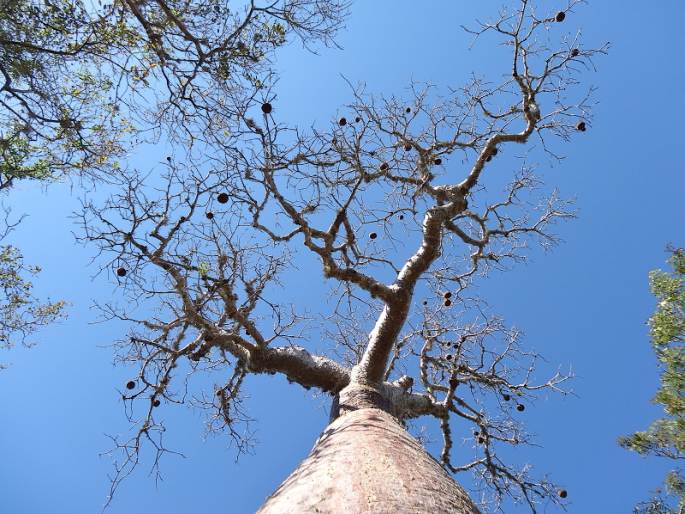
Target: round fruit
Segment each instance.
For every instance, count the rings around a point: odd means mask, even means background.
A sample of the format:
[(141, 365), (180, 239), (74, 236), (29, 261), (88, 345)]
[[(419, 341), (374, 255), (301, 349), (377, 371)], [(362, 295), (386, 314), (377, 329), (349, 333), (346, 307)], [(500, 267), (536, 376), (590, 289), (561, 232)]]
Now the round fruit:
[(272, 112), (273, 107), (272, 106), (269, 102), (266, 102), (262, 104), (261, 109), (264, 114), (268, 114)]
[(566, 16), (566, 14), (565, 13), (560, 11), (556, 14), (555, 19), (556, 22), (562, 22), (565, 20)]
[(409, 145), (408, 143), (404, 145), (404, 150), (407, 151), (411, 151), (412, 147), (410, 143)]
[(582, 132), (586, 131), (587, 127), (585, 122), (583, 121), (579, 121), (576, 126), (577, 130)]
[(206, 213), (206, 218), (211, 220), (212, 218), (213, 220), (214, 216), (213, 211), (212, 213), (211, 211)]
[(226, 204), (228, 201), (229, 197), (227, 193), (223, 192), (224, 193), (220, 193), (217, 198), (218, 202), (222, 204)]
[(136, 386), (136, 382), (132, 380), (131, 380), (127, 382), (126, 387), (127, 389), (131, 390), (135, 388)]
[(424, 306), (428, 305), (428, 301), (426, 300), (424, 300), (423, 303)]
[(409, 107), (408, 106), (405, 110), (405, 111), (407, 114), (411, 113), (411, 108)]
[(444, 304), (445, 307), (447, 307), (451, 306), (452, 303), (450, 299), (445, 299)]
[(446, 356), (446, 360), (451, 361), (453, 357), (451, 354), (447, 354)]
[(442, 160), (441, 158), (437, 158), (434, 160), (434, 164), (436, 165), (440, 165), (442, 164)]
[(517, 411), (522, 412), (525, 410), (525, 406), (522, 404), (518, 404), (516, 407)]
[(509, 401), (511, 398), (512, 397), (508, 394), (503, 394), (503, 397), (504, 401)]
[(220, 389), (216, 391), (216, 396), (220, 397), (224, 395), (224, 393), (223, 389)]
[(404, 219), (404, 215), (402, 214), (400, 214), (399, 217), (400, 220), (403, 220)]
[(361, 122), (361, 117), (357, 116), (355, 119), (356, 124), (357, 123)]
[(127, 272), (127, 271), (125, 268), (121, 267), (117, 269), (117, 272), (116, 272), (119, 277), (123, 277), (126, 276)]
[(373, 240), (377, 238), (377, 234), (375, 232), (371, 232), (369, 235), (369, 238)]
[(389, 165), (385, 162), (383, 162), (380, 166), (380, 170), (382, 171), (386, 171), (389, 167)]
[(480, 444), (484, 444), (485, 440), (483, 437), (479, 437), (478, 439), (478, 443)]
[(172, 158), (169, 156), (167, 156), (166, 159), (168, 162), (171, 162)]
[(161, 402), (160, 401), (159, 399), (154, 399), (152, 403), (153, 407), (159, 407)]
[(566, 490), (562, 489), (563, 490), (559, 490), (558, 493), (559, 497), (564, 498), (566, 498), (568, 494)]
[(347, 123), (347, 121), (345, 117), (341, 117), (339, 120), (339, 125), (341, 126), (345, 126)]
[(448, 291), (443, 294), (443, 296), (446, 300), (447, 299), (451, 298), (452, 294), (452, 293)]
[(578, 56), (580, 52), (578, 48), (574, 48), (573, 50), (572, 48), (571, 55), (572, 57), (576, 57)]

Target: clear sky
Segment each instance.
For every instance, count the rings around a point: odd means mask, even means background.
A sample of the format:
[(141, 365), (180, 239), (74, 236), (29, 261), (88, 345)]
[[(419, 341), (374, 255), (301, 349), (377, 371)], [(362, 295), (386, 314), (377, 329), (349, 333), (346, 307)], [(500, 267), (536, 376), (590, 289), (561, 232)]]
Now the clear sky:
[[(684, 71), (685, 40), (681, 1), (595, 0), (557, 28), (572, 32), (582, 27), (586, 45), (612, 42), (610, 55), (597, 61), (599, 71), (584, 78), (598, 87), (596, 117), (589, 131), (566, 147), (567, 158), (546, 175), (567, 196), (576, 196), (581, 217), (558, 228), (565, 242), (550, 253), (535, 252), (530, 262), (506, 274), (494, 274), (482, 289), (493, 309), (526, 333), (526, 344), (544, 354), (551, 365), (571, 366), (577, 376), (573, 386), (578, 397), (541, 399), (524, 413), (540, 448), (517, 448), (513, 454), (518, 462), (531, 462), (540, 473), (548, 472), (569, 490), (569, 513), (625, 513), (661, 482), (667, 463), (634, 455), (616, 446), (617, 436), (645, 427), (660, 411), (650, 403), (658, 377), (645, 323), (655, 305), (647, 286), (647, 271), (664, 265), (666, 243), (685, 245), (685, 178), (682, 160), (682, 125), (685, 118)], [(111, 461), (98, 455), (110, 447), (106, 434), (124, 433), (127, 428), (118, 392), (132, 371), (113, 367), (111, 344), (127, 327), (116, 323), (96, 324), (92, 301), (117, 297), (114, 281), (89, 264), (95, 248), (76, 245), (72, 232), (78, 230), (69, 214), (78, 209), (80, 192), (64, 184), (43, 189), (27, 184), (16, 188), (4, 201), (16, 214), (29, 213), (11, 240), (25, 252), (26, 262), (40, 264), (45, 270), (36, 282), (36, 294), (70, 301), (69, 320), (41, 331), (39, 346), (0, 355), (10, 368), (0, 373), (0, 514), (90, 514), (99, 512), (107, 494)], [(342, 77), (367, 83), (371, 91), (402, 95), (411, 79), (459, 87), (472, 71), (493, 72), (492, 48), (480, 45), (469, 51), (469, 40), (458, 27), (497, 8), (499, 1), (439, 1), (379, 0), (354, 3), (347, 29), (339, 37), (343, 49), (322, 49), (318, 55), (305, 54), (296, 44), (282, 51), (279, 61), (282, 76), (275, 105), (282, 119), (307, 125), (332, 119), (352, 95)], [(252, 513), (309, 451), (327, 419), (328, 402), (278, 377), (249, 378), (249, 410), (259, 442), (254, 453), (234, 462), (235, 453), (221, 437), (204, 438), (202, 417), (189, 409), (164, 407), (170, 445), (184, 452), (186, 458), (168, 458), (163, 465), (164, 481), (157, 483), (146, 474), (152, 461), (145, 461), (136, 474), (124, 483), (108, 512), (112, 514)], [(320, 293), (316, 282), (300, 292), (309, 301)], [(141, 156), (137, 168), (153, 164)]]

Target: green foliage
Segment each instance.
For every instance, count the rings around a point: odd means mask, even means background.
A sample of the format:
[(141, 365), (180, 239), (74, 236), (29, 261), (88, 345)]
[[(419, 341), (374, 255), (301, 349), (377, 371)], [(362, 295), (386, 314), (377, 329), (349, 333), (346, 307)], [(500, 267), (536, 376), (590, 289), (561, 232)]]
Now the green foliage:
[[(680, 461), (685, 457), (685, 399), (683, 395), (685, 388), (685, 309), (685, 249), (673, 249), (669, 262), (674, 270), (670, 273), (660, 270), (652, 271), (649, 276), (650, 288), (657, 300), (657, 309), (649, 321), (651, 342), (662, 370), (659, 388), (653, 401), (663, 406), (666, 417), (657, 420), (645, 431), (638, 432), (620, 439), (619, 444), (626, 448), (644, 455), (654, 455)], [(665, 493), (637, 506), (634, 512), (644, 514), (685, 513), (685, 480), (682, 469), (677, 469), (670, 472), (665, 479)]]
[(22, 255), (15, 247), (3, 244), (0, 248), (0, 289), (3, 293), (0, 297), (0, 348), (8, 349), (18, 342), (24, 344), (30, 344), (28, 337), (38, 328), (63, 317), (64, 313), (65, 301), (40, 303), (32, 294), (32, 284), (25, 276), (34, 276), (40, 272), (40, 267), (24, 265)]

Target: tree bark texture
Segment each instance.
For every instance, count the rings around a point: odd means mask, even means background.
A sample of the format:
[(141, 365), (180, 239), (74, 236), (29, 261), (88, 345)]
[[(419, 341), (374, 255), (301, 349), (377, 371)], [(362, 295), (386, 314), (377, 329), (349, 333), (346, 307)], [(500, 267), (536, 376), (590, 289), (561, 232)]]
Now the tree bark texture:
[(364, 406), (345, 409), (341, 397), (340, 416), (333, 420), (320, 436), (310, 454), (267, 500), (257, 514), (293, 514), (308, 513), (331, 514), (480, 514), (466, 492), (454, 481), (438, 463), (401, 425), (396, 418), (384, 410)]

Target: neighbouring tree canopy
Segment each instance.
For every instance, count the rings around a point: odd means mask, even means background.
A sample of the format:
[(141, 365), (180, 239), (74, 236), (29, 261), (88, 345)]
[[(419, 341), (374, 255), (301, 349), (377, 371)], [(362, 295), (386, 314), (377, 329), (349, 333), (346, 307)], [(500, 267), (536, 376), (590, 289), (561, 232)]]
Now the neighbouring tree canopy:
[[(41, 271), (39, 267), (24, 264), (23, 257), (19, 249), (3, 243), (0, 247), (0, 311), (0, 349), (8, 349), (17, 344), (31, 345), (31, 335), (40, 327), (61, 318), (64, 313), (65, 301), (42, 302), (35, 298), (32, 292), (32, 284), (29, 278), (36, 275)], [(6, 217), (4, 223), (5, 227), (0, 236), (0, 241), (4, 240), (7, 235), (16, 225), (8, 222)]]
[[(619, 439), (620, 444), (624, 447), (644, 455), (654, 455), (677, 461), (685, 459), (685, 399), (683, 395), (685, 388), (685, 284), (685, 248), (671, 249), (669, 262), (673, 271), (667, 272), (660, 270), (652, 271), (649, 275), (650, 288), (657, 301), (656, 309), (649, 321), (651, 342), (661, 369), (660, 386), (654, 399), (655, 404), (663, 405), (665, 416), (653, 422), (648, 429)], [(658, 496), (636, 508), (636, 513), (653, 514), (682, 514), (685, 510), (685, 480), (682, 469), (678, 467), (666, 475), (665, 486), (666, 494)]]

